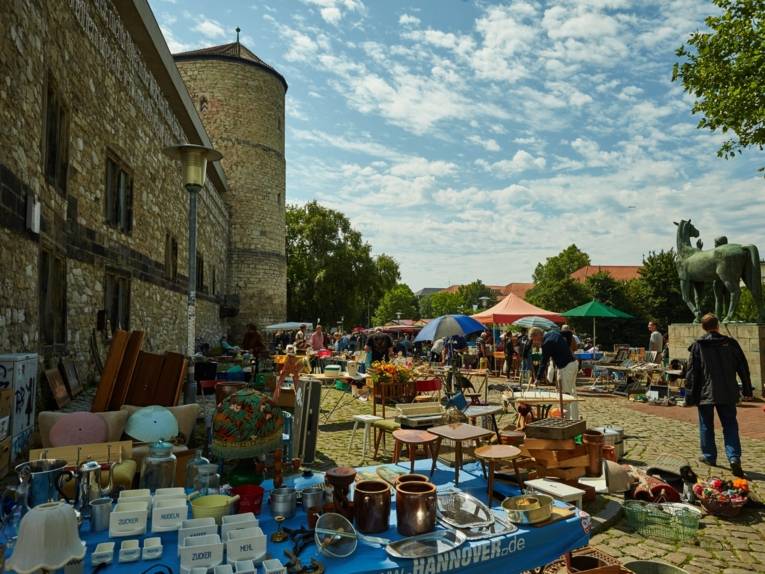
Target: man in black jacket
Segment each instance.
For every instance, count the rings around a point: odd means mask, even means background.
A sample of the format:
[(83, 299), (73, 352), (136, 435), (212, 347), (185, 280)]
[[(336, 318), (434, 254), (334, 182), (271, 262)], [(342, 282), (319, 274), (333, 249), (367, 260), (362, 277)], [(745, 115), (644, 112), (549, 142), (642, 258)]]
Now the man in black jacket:
[(700, 439), (702, 455), (699, 459), (704, 464), (715, 466), (717, 461), (717, 452), (714, 429), (714, 412), (716, 408), (723, 430), (725, 449), (733, 474), (739, 477), (745, 477), (741, 465), (741, 449), (736, 412), (736, 406), (741, 396), (736, 376), (741, 379), (743, 395), (744, 399), (752, 399), (753, 392), (748, 365), (742, 349), (736, 340), (720, 334), (718, 318), (713, 314), (707, 314), (702, 319), (701, 325), (706, 334), (691, 345), (688, 371), (686, 375), (686, 406), (698, 406), (700, 430)]

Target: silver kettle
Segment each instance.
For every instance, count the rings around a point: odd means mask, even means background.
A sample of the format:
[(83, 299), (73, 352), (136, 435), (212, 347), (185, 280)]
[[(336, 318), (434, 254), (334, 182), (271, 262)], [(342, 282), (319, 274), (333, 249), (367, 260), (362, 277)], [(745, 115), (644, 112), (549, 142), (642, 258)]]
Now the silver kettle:
[[(96, 461), (87, 461), (80, 466), (78, 470), (78, 474), (76, 508), (86, 517), (90, 515), (90, 503), (99, 498), (110, 496), (113, 488), (113, 470), (116, 463), (112, 462), (103, 464)], [(108, 480), (105, 486), (102, 485), (102, 478), (105, 471), (104, 466), (108, 466)]]

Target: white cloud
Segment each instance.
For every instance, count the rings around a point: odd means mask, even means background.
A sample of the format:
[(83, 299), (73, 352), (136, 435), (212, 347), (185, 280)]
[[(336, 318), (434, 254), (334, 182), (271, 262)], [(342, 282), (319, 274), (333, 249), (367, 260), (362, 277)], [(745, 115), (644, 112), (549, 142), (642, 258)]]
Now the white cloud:
[(528, 152), (522, 149), (517, 151), (511, 159), (502, 160), (492, 163), (482, 159), (476, 160), (476, 165), (487, 171), (499, 176), (507, 176), (517, 174), (526, 171), (543, 169), (546, 165), (546, 159), (542, 156), (534, 156)]
[(195, 31), (210, 39), (216, 39), (225, 36), (227, 33), (221, 24), (215, 20), (204, 17), (202, 18), (193, 29)]
[(344, 16), (348, 13), (354, 12), (363, 14), (365, 11), (365, 7), (361, 0), (302, 0), (308, 4), (318, 7), (321, 16), (325, 21), (333, 25), (338, 25)]
[(485, 139), (478, 135), (471, 135), (466, 139), (470, 142), (483, 147), (486, 151), (495, 152), (500, 151), (501, 148), (494, 138), (489, 138)]
[(414, 26), (420, 24), (420, 19), (414, 15), (408, 14), (402, 14), (399, 18), (399, 24), (403, 26)]
[(577, 138), (571, 143), (571, 147), (581, 156), (586, 160), (586, 167), (602, 167), (610, 164), (619, 158), (618, 152), (609, 152), (601, 150), (597, 142), (584, 138)]

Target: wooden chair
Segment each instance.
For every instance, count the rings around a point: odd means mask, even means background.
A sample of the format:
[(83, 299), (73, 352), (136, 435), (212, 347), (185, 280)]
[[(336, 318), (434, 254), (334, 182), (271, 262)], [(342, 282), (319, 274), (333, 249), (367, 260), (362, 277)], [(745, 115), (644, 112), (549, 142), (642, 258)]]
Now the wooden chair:
[(387, 418), (386, 407), (393, 406), (397, 403), (411, 403), (417, 395), (415, 381), (406, 381), (408, 382), (384, 383), (374, 384), (372, 388), (372, 394), (373, 402), (372, 407), (373, 415), (378, 415), (378, 404), (380, 408), (379, 416), (383, 419), (373, 422), (375, 448), (373, 458), (377, 459), (380, 443), (385, 449), (385, 436), (400, 428), (400, 424), (391, 418)]

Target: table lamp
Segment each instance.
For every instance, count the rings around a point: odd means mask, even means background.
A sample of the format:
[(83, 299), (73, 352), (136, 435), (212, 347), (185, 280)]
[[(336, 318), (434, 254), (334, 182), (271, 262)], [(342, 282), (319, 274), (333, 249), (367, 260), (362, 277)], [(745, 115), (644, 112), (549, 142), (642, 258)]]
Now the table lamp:
[(41, 504), (29, 510), (21, 521), (17, 540), (13, 553), (6, 566), (11, 570), (19, 574), (30, 574), (39, 570), (54, 571), (62, 568), (72, 560), (83, 560), (86, 550), (79, 537), (77, 520), (74, 508), (70, 505), (60, 501)]

